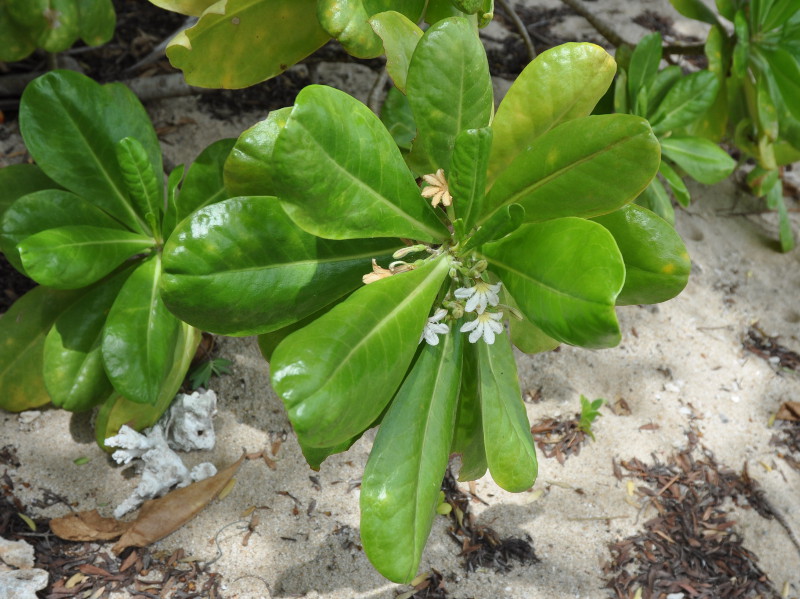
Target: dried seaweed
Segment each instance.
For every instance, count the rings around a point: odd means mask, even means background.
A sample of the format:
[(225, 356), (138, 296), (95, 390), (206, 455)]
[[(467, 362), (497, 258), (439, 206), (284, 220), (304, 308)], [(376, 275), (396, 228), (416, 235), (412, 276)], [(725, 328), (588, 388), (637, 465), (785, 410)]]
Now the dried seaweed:
[(446, 502), (453, 508), (450, 513), (451, 525), (449, 536), (461, 547), (461, 555), (465, 558), (463, 566), (466, 571), (471, 572), (481, 567), (490, 568), (499, 573), (511, 571), (516, 560), (523, 564), (532, 564), (540, 561), (536, 555), (528, 535), (523, 538), (512, 537), (502, 538), (491, 528), (476, 523), (469, 507), (475, 496), (466, 494), (460, 489), (452, 472), (448, 469), (442, 484)]
[(743, 343), (745, 349), (774, 364), (781, 367), (796, 371), (800, 371), (800, 354), (788, 349), (777, 342), (778, 337), (771, 337), (767, 335), (760, 329), (754, 326), (749, 328)]
[(778, 432), (772, 436), (769, 444), (779, 449), (778, 455), (793, 468), (800, 471), (800, 422), (784, 422), (778, 428)]
[(562, 466), (567, 458), (573, 455), (579, 455), (581, 448), (590, 437), (579, 427), (580, 419), (580, 414), (576, 414), (574, 418), (566, 420), (561, 420), (557, 418), (546, 418), (535, 423), (530, 429), (538, 448), (545, 457), (550, 458), (555, 457)]
[(682, 593), (693, 599), (752, 599), (778, 596), (772, 584), (757, 564), (757, 557), (743, 546), (743, 538), (733, 530), (735, 522), (722, 507), (728, 500), (743, 508), (751, 507), (768, 519), (774, 515), (756, 482), (749, 478), (746, 469), (740, 474), (717, 464), (712, 453), (693, 445), (662, 463), (657, 460), (650, 466), (637, 459), (620, 462), (629, 475), (650, 485), (637, 487), (638, 494), (657, 510), (658, 515), (645, 523), (643, 532), (610, 545), (612, 559), (603, 569), (609, 577), (607, 585), (618, 599), (632, 599), (640, 590), (642, 599), (660, 599), (672, 593)]

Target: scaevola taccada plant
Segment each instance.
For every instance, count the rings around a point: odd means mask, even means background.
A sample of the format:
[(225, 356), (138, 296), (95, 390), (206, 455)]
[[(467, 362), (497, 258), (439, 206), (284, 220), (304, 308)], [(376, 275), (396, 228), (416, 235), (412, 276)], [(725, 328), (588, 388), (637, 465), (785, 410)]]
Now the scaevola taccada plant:
[[(630, 115), (588, 116), (613, 79), (616, 64), (606, 52), (593, 44), (567, 44), (543, 53), (523, 71), (494, 115), (492, 87), (484, 49), (468, 21), (451, 17), (435, 24), (400, 56), (389, 53), (390, 74), (411, 105), (418, 132), (405, 158), (378, 117), (354, 98), (329, 87), (311, 86), (301, 91), (294, 106), (275, 111), (240, 137), (225, 166), (226, 186), (235, 197), (206, 208), (180, 225), (165, 247), (162, 292), (169, 309), (196, 326), (228, 335), (260, 334), (261, 349), (270, 362), (273, 387), (284, 402), (305, 457), (314, 469), (331, 454), (344, 451), (370, 427), (379, 427), (361, 485), (361, 534), (366, 554), (381, 573), (396, 582), (414, 578), (438, 502), (440, 485), (451, 453), (461, 455), (460, 480), (478, 479), (488, 470), (499, 485), (512, 492), (530, 488), (538, 472), (535, 451), (517, 377), (512, 344), (527, 352), (543, 351), (564, 343), (593, 348), (613, 347), (621, 338), (614, 305), (663, 301), (679, 293), (687, 281), (689, 262), (682, 242), (667, 221), (631, 203), (658, 171), (659, 145), (645, 119)], [(393, 12), (376, 18), (403, 18)]]

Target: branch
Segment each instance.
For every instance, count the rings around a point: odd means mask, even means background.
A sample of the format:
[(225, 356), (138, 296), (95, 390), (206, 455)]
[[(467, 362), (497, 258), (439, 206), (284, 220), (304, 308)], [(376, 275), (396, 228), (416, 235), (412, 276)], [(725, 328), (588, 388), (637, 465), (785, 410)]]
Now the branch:
[(497, 0), (498, 4), (502, 7), (503, 11), (511, 18), (528, 51), (529, 59), (531, 62), (536, 58), (537, 54), (535, 47), (525, 26), (511, 3), (506, 0)]

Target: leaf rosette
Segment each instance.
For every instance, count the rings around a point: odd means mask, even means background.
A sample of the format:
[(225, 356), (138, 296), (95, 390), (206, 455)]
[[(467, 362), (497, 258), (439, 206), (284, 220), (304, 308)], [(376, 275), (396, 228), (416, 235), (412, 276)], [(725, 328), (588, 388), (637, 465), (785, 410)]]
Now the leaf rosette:
[[(369, 427), (380, 426), (360, 487), (364, 550), (381, 574), (404, 583), (414, 578), (438, 503), (440, 484), (451, 453), (462, 456), (461, 480), (474, 480), (488, 471), (502, 488), (519, 492), (533, 485), (538, 467), (511, 343), (527, 352), (547, 351), (561, 342), (591, 348), (612, 347), (621, 339), (615, 305), (663, 301), (678, 294), (688, 279), (689, 261), (680, 238), (668, 223), (644, 207), (630, 205), (658, 172), (659, 144), (646, 120), (632, 115), (589, 116), (613, 79), (616, 64), (606, 52), (593, 44), (566, 44), (543, 53), (522, 72), (495, 113), (486, 54), (469, 20), (449, 17), (430, 27), (413, 45), (384, 41), (393, 77), (406, 91), (392, 100), (416, 130), (409, 151), (401, 151), (385, 124), (360, 102), (335, 89), (313, 85), (300, 92), (294, 106), (276, 111), (241, 135), (225, 165), (225, 182), (233, 198), (207, 207), (181, 223), (164, 248), (163, 298), (172, 311), (195, 326), (230, 335), (258, 334), (263, 354), (270, 361), (272, 385), (283, 400), (308, 464), (317, 469), (328, 456), (348, 449)], [(398, 13), (380, 13), (374, 24), (403, 21)], [(193, 290), (207, 288), (201, 306)]]

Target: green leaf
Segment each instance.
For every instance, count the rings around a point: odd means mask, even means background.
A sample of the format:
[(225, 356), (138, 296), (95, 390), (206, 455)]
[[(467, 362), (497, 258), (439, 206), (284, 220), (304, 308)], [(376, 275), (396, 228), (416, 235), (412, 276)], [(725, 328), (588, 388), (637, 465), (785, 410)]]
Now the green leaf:
[(779, 179), (767, 192), (767, 204), (777, 207), (779, 219), (779, 239), (782, 253), (788, 252), (795, 248), (795, 242), (788, 211), (783, 196), (783, 187)]
[(294, 332), (300, 330), (314, 321), (345, 299), (341, 299), (324, 307), (316, 312), (297, 321), (278, 329), (257, 336), (257, 342), (261, 353), (263, 357), (267, 362), (271, 362), (273, 352), (284, 339)]
[(449, 235), (429, 204), (421, 199), (418, 186), (405, 164), (399, 150), (377, 116), (361, 103), (343, 92), (327, 87), (312, 85), (301, 90), (288, 121), (278, 136), (272, 158), (277, 195), (284, 202), (288, 214), (300, 227), (311, 234), (330, 239), (373, 237), (402, 237), (428, 241), (441, 241)]
[(599, 411), (605, 400), (603, 399), (597, 399), (590, 402), (585, 396), (580, 395), (581, 409), (580, 418), (578, 428), (594, 440), (595, 438), (592, 428), (593, 422), (601, 415)]
[(9, 62), (13, 62), (21, 60), (27, 57), (36, 49), (36, 45), (32, 38), (28, 34), (29, 30), (21, 26), (13, 19), (8, 7), (4, 3), (0, 3), (0, 38), (3, 42), (0, 46), (0, 61)]
[(675, 163), (694, 179), (705, 184), (712, 184), (717, 183), (730, 175), (736, 167), (736, 161), (720, 147), (709, 140), (697, 137), (685, 137), (673, 136), (661, 140), (663, 155)]
[(658, 170), (668, 184), (674, 196), (678, 203), (685, 207), (689, 205), (691, 200), (690, 194), (682, 178), (667, 162), (662, 160)]
[(800, 66), (795, 58), (784, 49), (778, 48), (772, 51), (761, 50), (760, 54), (764, 56), (769, 66), (771, 75), (780, 91), (783, 103), (795, 119), (800, 120)]
[(645, 36), (641, 39), (632, 53), (630, 65), (628, 69), (628, 87), (631, 98), (636, 98), (641, 89), (649, 89), (657, 74), (662, 55), (662, 41), (660, 33), (656, 32)]
[(668, 300), (678, 295), (686, 286), (691, 269), (691, 262), (684, 244), (672, 226), (654, 213), (638, 205), (629, 205), (613, 213), (595, 218), (594, 221), (605, 227), (613, 236), (625, 263), (625, 283), (616, 300), (617, 305), (652, 304)]
[[(553, 350), (560, 345), (560, 342), (548, 336), (529, 320), (523, 316), (520, 321), (513, 312), (509, 319), (509, 331), (512, 344), (524, 353), (531, 354), (539, 353)], [(512, 307), (514, 311), (519, 312), (517, 302), (508, 292), (508, 288), (503, 287), (502, 292), (504, 295), (504, 303)]]
[(518, 204), (511, 204), (495, 212), (463, 245), (462, 251), (465, 252), (471, 249), (493, 241), (499, 240), (519, 228), (525, 217), (525, 210)]
[(304, 444), (314, 447), (331, 447), (347, 441), (364, 430), (382, 411), (401, 382), (415, 352), (432, 304), (450, 268), (450, 260), (442, 258), (410, 272), (398, 274), (363, 287), (329, 312), (308, 326), (286, 338), (273, 353), (271, 376), (273, 387), (284, 402), (294, 429)]
[[(466, 344), (463, 351), (464, 359), (462, 379), (456, 414), (454, 433), (450, 452), (461, 456), (461, 467), (458, 480), (462, 482), (480, 479), (485, 474), (488, 468), (486, 458), (483, 433), (480, 399), (478, 387), (477, 355), (475, 344)], [(460, 322), (452, 326), (460, 328)]]
[(164, 248), (163, 298), (172, 312), (185, 321), (205, 330), (225, 335), (251, 335), (279, 329), (313, 313), (362, 285), (362, 276), (371, 272), (371, 259), (388, 257), (402, 244), (399, 240), (377, 239), (334, 241), (317, 238), (299, 229), (287, 216), (276, 198), (251, 197), (230, 199), (204, 208), (179, 225)]
[(777, 27), (782, 27), (793, 19), (797, 20), (800, 13), (800, 1), (796, 0), (788, 0), (786, 1), (773, 3), (762, 22), (761, 31), (769, 31)]
[(487, 198), (487, 212), (477, 222), (484, 223), (492, 212), (512, 203), (518, 203), (525, 209), (527, 222), (541, 221), (566, 216), (590, 217), (613, 211), (630, 202), (647, 186), (659, 167), (660, 147), (647, 122), (640, 117), (616, 114), (591, 116), (565, 122), (537, 139), (537, 143), (519, 155), (495, 183)]
[(180, 13), (186, 15), (199, 16), (210, 6), (216, 3), (219, 0), (148, 0), (153, 4), (167, 10)]
[(0, 239), (0, 248), (14, 267), (21, 272), (26, 273), (16, 248), (18, 243), (31, 236), (46, 230), (64, 226), (77, 225), (88, 225), (106, 228), (116, 228), (125, 231), (119, 223), (91, 204), (66, 191), (49, 189), (31, 193), (18, 199), (3, 215)]
[[(52, 53), (61, 52), (69, 48), (76, 40), (80, 33), (79, 12), (75, 0), (48, 0), (45, 15), (46, 25), (44, 30), (39, 33), (36, 41), (37, 45), (47, 51)], [(51, 15), (57, 15), (56, 19)]]
[(55, 406), (71, 411), (85, 411), (104, 401), (114, 389), (104, 370), (101, 348), (102, 332), (108, 312), (124, 282), (130, 274), (131, 269), (126, 269), (89, 289), (81, 299), (61, 314), (47, 335), (44, 346), (44, 365), (43, 370), (45, 384)]
[(41, 284), (55, 288), (74, 289), (90, 285), (111, 272), (133, 255), (147, 250), (153, 246), (154, 242), (151, 238), (123, 230), (81, 225), (73, 225), (42, 231), (26, 238), (17, 245), (25, 271), (29, 276)]
[[(0, 169), (0, 220), (4, 213), (16, 200), (25, 195), (41, 190), (58, 188), (57, 184), (46, 176), (38, 166), (30, 164), (13, 164)], [(0, 243), (0, 252), (3, 247)]]
[(493, 93), (487, 58), (482, 44), (467, 20), (459, 17), (440, 21), (430, 27), (416, 47), (409, 67), (407, 81), (407, 94), (418, 130), (409, 158), (409, 164), (421, 174), (433, 173), (441, 167), (449, 177), (451, 158), (456, 137), (462, 130), (486, 127), (491, 121), (493, 109)]
[[(613, 107), (613, 112), (623, 114), (626, 113), (631, 112), (633, 107), (629, 103), (627, 89), (627, 75), (624, 70), (620, 70), (617, 75), (614, 85)], [(612, 111), (607, 111), (603, 112), (598, 112), (598, 114), (607, 114), (612, 112)]]
[(278, 75), (325, 44), (329, 37), (316, 18), (317, 0), (221, 0), (206, 8), (197, 24), (176, 35), (169, 43), (166, 52), (172, 65), (183, 71), (187, 83), (194, 86), (214, 88), (240, 88), (249, 86)]
[(102, 352), (107, 373), (116, 390), (130, 401), (156, 405), (173, 368), (182, 323), (167, 310), (159, 294), (159, 282), (161, 271), (160, 257), (156, 254), (136, 267), (123, 286), (109, 313), (103, 335)]
[(223, 168), (235, 142), (235, 139), (221, 139), (206, 147), (195, 160), (189, 168), (174, 202), (174, 216), (176, 224), (196, 211), (222, 200), (228, 197), (223, 179)]
[(524, 226), (500, 241), (483, 246), (480, 251), (489, 263), (489, 269), (499, 277), (517, 302), (525, 316), (552, 338), (569, 344), (592, 348), (612, 347), (619, 342), (620, 334), (614, 308), (616, 298), (623, 286), (625, 275), (623, 258), (611, 234), (604, 228), (596, 223), (578, 218), (568, 217)]
[(679, 13), (689, 18), (705, 22), (714, 25), (719, 24), (714, 13), (700, 0), (670, 0), (670, 2)]
[(601, 47), (587, 43), (567, 43), (545, 51), (526, 67), (515, 81), (502, 101), (492, 124), (494, 136), (489, 166), (488, 180), (490, 185), (504, 169), (522, 152), (530, 148), (538, 138), (560, 124), (575, 119), (588, 116), (611, 84), (616, 70), (614, 59)]
[[(139, 215), (145, 217), (144, 221), (158, 223), (164, 207), (163, 186), (163, 178), (160, 171), (154, 172), (150, 163), (145, 149), (139, 141), (134, 138), (126, 137), (119, 141), (115, 147), (116, 155), (125, 185), (129, 195)], [(159, 235), (160, 231), (147, 231), (154, 235)]]
[[(779, 131), (779, 119), (778, 110), (771, 94), (770, 85), (770, 79), (775, 79), (768, 76), (763, 76), (756, 80), (756, 105), (757, 123), (759, 131), (770, 141), (774, 141), (778, 139)], [(776, 87), (775, 83), (772, 87)]]
[(490, 345), (479, 340), (477, 348), (479, 387), (485, 448), (489, 471), (494, 481), (502, 488), (511, 492), (521, 492), (531, 487), (536, 479), (538, 468), (533, 440), (526, 411), (522, 400), (514, 357), (508, 335), (504, 333), (497, 336), (494, 343)]
[(485, 198), (486, 178), (489, 156), (493, 137), (491, 128), (486, 127), (481, 129), (468, 129), (460, 132), (456, 137), (451, 165), (451, 173), (449, 184), (451, 194), (456, 200), (455, 209), (458, 216), (463, 219), (466, 230), (470, 230), (474, 222), (482, 212)]
[(146, 150), (153, 172), (161, 173), (161, 156), (159, 143), (149, 117), (135, 95), (124, 85), (116, 83), (101, 86), (87, 77), (71, 71), (51, 71), (30, 83), (23, 94), (20, 109), (20, 128), (28, 149), (42, 170), (56, 182), (109, 213), (135, 231), (143, 233), (148, 229), (138, 215), (127, 194), (122, 173), (116, 159), (115, 148), (117, 142), (126, 137), (136, 138)]
[(111, 0), (77, 0), (77, 4), (79, 16), (80, 37), (88, 46), (96, 46), (108, 42), (113, 36), (116, 24), (116, 14)]
[(692, 123), (701, 117), (713, 103), (719, 90), (719, 81), (715, 75), (707, 71), (700, 71), (681, 78), (669, 91), (651, 118), (654, 133), (659, 136)]
[(736, 38), (736, 43), (733, 50), (733, 72), (739, 79), (743, 79), (747, 76), (748, 65), (750, 58), (750, 31), (747, 17), (743, 9), (736, 10), (734, 21), (734, 30)]
[(292, 106), (269, 112), (266, 119), (243, 132), (236, 141), (224, 165), (224, 182), (229, 194), (243, 196), (252, 195), (261, 196), (274, 195), (275, 189), (274, 168), (272, 161), (274, 146), (278, 135), (285, 125), (293, 109)]
[(396, 395), (382, 421), (362, 477), (360, 500), (361, 514), (361, 533), (365, 554), (380, 573), (394, 582), (407, 583), (416, 576), (420, 561), (436, 512), (441, 484), (447, 467), (462, 373), (462, 335), (452, 330), (436, 346), (424, 345), (419, 356)]
[(175, 349), (171, 357), (171, 368), (160, 389), (156, 402), (152, 405), (130, 401), (116, 392), (105, 401), (98, 412), (95, 424), (95, 438), (99, 446), (110, 453), (114, 449), (104, 446), (104, 440), (116, 434), (124, 423), (138, 431), (150, 427), (158, 421), (175, 397), (184, 380), (201, 338), (201, 332), (185, 323), (179, 323), (179, 327), (175, 335)]
[(650, 87), (648, 97), (648, 108), (647, 117), (652, 117), (669, 91), (683, 76), (681, 68), (676, 65), (671, 65), (659, 72), (655, 77)]
[(405, 94), (406, 83), (409, 66), (413, 52), (423, 34), (422, 30), (413, 22), (403, 15), (394, 11), (387, 11), (373, 16), (369, 21), (372, 28), (382, 41), (387, 60), (386, 68), (396, 87)]
[(0, 395), (0, 409), (12, 412), (18, 412), (38, 407), (50, 402), (50, 397), (45, 387), (43, 375), (43, 351), (46, 335), (57, 318), (80, 298), (80, 293), (53, 290), (37, 286), (15, 302), (7, 312), (0, 317), (0, 387), (3, 391)]
[(675, 215), (671, 200), (666, 190), (660, 180), (657, 177), (652, 180), (650, 184), (635, 201), (636, 204), (648, 209), (667, 221), (670, 225), (674, 226), (675, 222)]
[(416, 135), (416, 127), (410, 105), (406, 96), (393, 86), (388, 92), (381, 109), (380, 115), (381, 121), (389, 132), (397, 145), (405, 153), (410, 151), (413, 139)]

